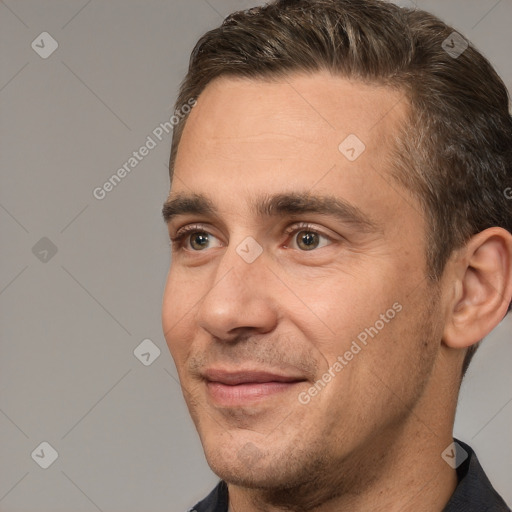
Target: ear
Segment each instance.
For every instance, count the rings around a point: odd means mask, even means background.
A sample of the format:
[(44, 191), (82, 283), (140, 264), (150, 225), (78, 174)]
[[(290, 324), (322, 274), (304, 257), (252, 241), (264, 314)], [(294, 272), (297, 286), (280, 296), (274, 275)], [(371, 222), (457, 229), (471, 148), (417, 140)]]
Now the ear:
[(442, 277), (447, 278), (446, 285), (454, 291), (449, 303), (443, 338), (444, 343), (451, 348), (466, 348), (478, 342), (490, 333), (506, 314), (512, 298), (512, 234), (505, 229), (494, 227), (485, 230), (472, 237), (464, 248), (454, 254), (454, 259), (448, 267), (448, 275)]

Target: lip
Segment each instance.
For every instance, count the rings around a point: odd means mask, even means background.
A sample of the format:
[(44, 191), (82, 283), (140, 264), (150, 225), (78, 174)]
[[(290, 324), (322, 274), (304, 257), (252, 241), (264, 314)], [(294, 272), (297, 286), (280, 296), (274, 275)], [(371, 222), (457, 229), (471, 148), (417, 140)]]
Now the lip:
[(232, 385), (273, 382), (282, 382), (282, 383), (306, 380), (305, 377), (298, 375), (285, 375), (263, 370), (239, 370), (233, 371), (217, 369), (207, 369), (203, 374), (203, 376), (207, 381), (220, 383), (227, 385)]
[(217, 369), (208, 369), (202, 374), (206, 382), (206, 388), (211, 399), (218, 405), (226, 407), (233, 407), (240, 406), (261, 401), (291, 390), (299, 384), (307, 380), (303, 375), (289, 375), (271, 372), (264, 370), (245, 370), (229, 371)]

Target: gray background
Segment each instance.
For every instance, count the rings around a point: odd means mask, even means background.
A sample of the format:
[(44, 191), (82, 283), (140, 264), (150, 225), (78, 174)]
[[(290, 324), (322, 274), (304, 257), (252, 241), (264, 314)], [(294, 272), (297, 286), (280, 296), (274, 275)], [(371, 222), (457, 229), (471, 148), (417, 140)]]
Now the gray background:
[[(167, 234), (159, 213), (168, 191), (167, 165), (170, 134), (102, 200), (94, 199), (92, 191), (103, 184), (146, 140), (153, 130), (171, 117), (178, 84), (185, 73), (190, 51), (199, 36), (231, 11), (255, 4), (248, 1), (216, 0), (162, 1), (0, 0), (1, 75), (0, 160), (1, 167), (0, 222), (3, 243), (0, 282), (1, 365), (0, 370), (0, 512), (182, 511), (206, 494), (218, 479), (207, 468), (195, 430), (183, 402), (174, 367), (161, 331), (160, 304), (169, 261)], [(510, 373), (512, 318), (506, 319), (479, 350), (464, 384), (454, 433), (474, 447), (496, 488), (512, 504), (512, 450), (510, 432), (512, 421), (512, 378)], [(511, 89), (512, 0), (482, 0), (424, 1), (416, 3), (449, 21), (488, 56)], [(50, 443), (60, 455), (48, 469), (42, 469), (30, 455), (44, 441)], [(44, 60), (30, 46), (46, 30), (60, 45), (51, 56)], [(160, 356), (146, 367), (132, 352), (146, 338), (162, 350)]]

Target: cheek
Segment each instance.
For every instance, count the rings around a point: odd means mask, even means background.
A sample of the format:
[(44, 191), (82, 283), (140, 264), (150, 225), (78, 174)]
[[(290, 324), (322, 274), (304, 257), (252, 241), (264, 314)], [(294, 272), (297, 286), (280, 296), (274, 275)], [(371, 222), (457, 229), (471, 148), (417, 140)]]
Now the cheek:
[[(374, 308), (369, 315), (355, 308), (355, 321), (352, 314), (340, 315), (335, 333), (321, 348), (335, 375), (331, 378), (326, 371), (320, 378), (330, 381), (311, 401), (311, 409), (321, 416), (325, 435), (339, 436), (342, 441), (356, 435), (364, 438), (371, 435), (374, 430), (392, 424), (412, 410), (427, 384), (434, 360), (435, 350), (434, 335), (430, 335), (430, 344), (426, 347), (426, 334), (433, 320), (432, 313), (425, 311), (427, 304), (400, 303), (401, 309), (398, 305), (386, 316), (388, 309)], [(342, 369), (336, 370), (334, 365), (340, 356)], [(380, 319), (381, 312), (387, 321)]]
[(300, 315), (291, 307), (288, 312), (310, 340), (317, 340), (322, 346), (317, 347), (328, 356), (335, 359), (358, 334), (378, 323), (377, 327), (381, 327), (381, 316), (389, 312), (385, 319), (393, 322), (400, 305), (392, 306), (397, 303), (402, 304), (404, 292), (397, 283), (401, 281), (389, 273), (391, 269), (366, 266), (365, 270), (348, 273), (344, 270), (337, 269), (329, 275), (304, 277), (300, 278), (301, 284), (296, 277), (295, 283), (290, 286), (306, 307), (301, 308), (309, 314)]
[[(362, 349), (349, 370), (353, 370), (357, 389), (374, 394), (373, 400), (376, 407), (380, 404), (382, 410), (389, 409), (399, 411), (403, 409), (404, 404), (412, 405), (421, 393), (427, 381), (434, 363), (439, 332), (437, 326), (434, 297), (412, 297), (403, 293), (401, 297), (390, 305), (391, 309), (385, 309), (355, 336), (359, 340), (363, 334), (364, 343), (359, 343)], [(396, 296), (392, 294), (391, 301)], [(426, 292), (421, 290), (420, 295)]]
[(184, 354), (186, 350), (190, 345), (193, 337), (193, 322), (194, 312), (197, 307), (200, 296), (198, 289), (191, 281), (186, 279), (183, 275), (176, 272), (171, 268), (167, 280), (164, 292), (162, 304), (162, 324), (164, 336), (172, 356), (177, 364), (184, 358)]

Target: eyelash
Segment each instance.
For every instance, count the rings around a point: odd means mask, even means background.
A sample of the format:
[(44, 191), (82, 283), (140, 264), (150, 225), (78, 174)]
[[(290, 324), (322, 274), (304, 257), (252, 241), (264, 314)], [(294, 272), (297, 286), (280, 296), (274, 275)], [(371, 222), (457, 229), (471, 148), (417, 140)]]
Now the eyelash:
[(191, 226), (186, 226), (178, 230), (176, 235), (170, 238), (171, 243), (173, 246), (176, 245), (182, 246), (182, 242), (185, 237), (190, 234), (194, 233), (207, 233), (207, 231), (203, 229), (201, 225), (189, 225)]
[[(189, 235), (196, 233), (200, 233), (211, 234), (200, 225), (189, 225), (191, 226), (186, 226), (180, 229), (175, 236), (170, 238), (170, 243), (173, 247), (177, 247), (179, 250), (184, 249), (184, 239)], [(333, 239), (322, 231), (317, 229), (314, 225), (307, 223), (300, 223), (289, 227), (283, 232), (288, 236), (301, 231), (305, 231), (317, 234), (326, 238), (331, 241), (333, 241)], [(202, 252), (200, 251), (190, 251), (193, 252)]]

